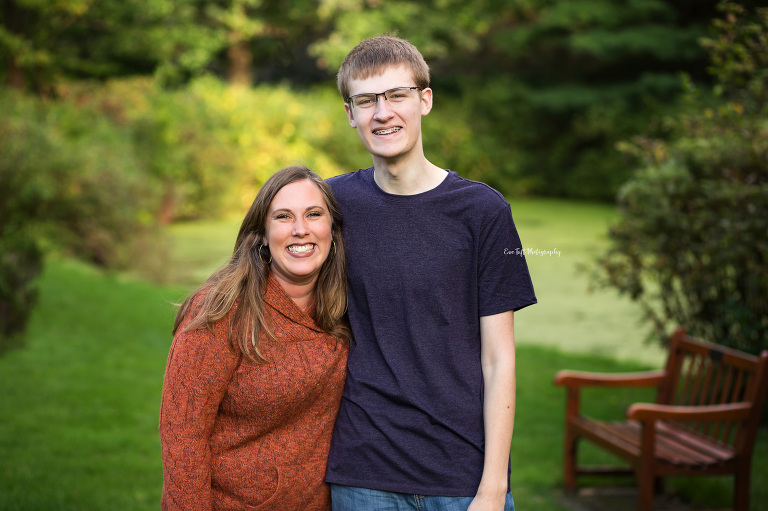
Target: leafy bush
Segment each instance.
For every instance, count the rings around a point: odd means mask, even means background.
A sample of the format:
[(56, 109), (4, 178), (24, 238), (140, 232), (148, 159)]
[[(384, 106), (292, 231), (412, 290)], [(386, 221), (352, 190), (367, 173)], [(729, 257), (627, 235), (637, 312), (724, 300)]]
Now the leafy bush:
[(0, 338), (9, 339), (23, 330), (35, 300), (34, 281), (42, 268), (43, 254), (50, 250), (61, 251), (109, 268), (125, 267), (133, 263), (139, 253), (137, 241), (151, 231), (144, 207), (152, 194), (140, 181), (140, 172), (133, 157), (130, 138), (95, 113), (62, 103), (48, 103), (0, 89), (0, 109), (5, 113), (0, 120), (0, 261)]
[(98, 112), (132, 134), (135, 157), (139, 162), (146, 181), (160, 192), (154, 215), (162, 223), (188, 219), (216, 218), (233, 213), (239, 214), (249, 206), (262, 183), (273, 173), (282, 167), (301, 162), (327, 177), (351, 170), (354, 164), (370, 162), (370, 158), (345, 122), (342, 102), (329, 87), (307, 90), (292, 90), (286, 86), (233, 87), (212, 77), (202, 77), (179, 89), (163, 90), (152, 79), (144, 78), (111, 81), (102, 86), (84, 83), (72, 83), (60, 90), (67, 102)]
[(641, 159), (643, 165), (619, 193), (620, 221), (610, 229), (610, 248), (599, 261), (604, 282), (630, 295), (642, 305), (659, 339), (663, 339), (673, 324), (681, 324), (692, 333), (712, 341), (755, 353), (768, 348), (768, 165), (768, 9), (758, 9), (752, 19), (737, 5), (726, 1), (720, 5), (726, 17), (713, 23), (713, 37), (702, 41), (710, 54), (711, 70), (719, 85), (712, 96), (697, 91), (687, 82), (688, 113), (670, 120), (674, 135), (669, 142), (639, 137), (621, 147)]
[[(24, 331), (31, 312), (37, 300), (36, 280), (42, 268), (43, 252), (33, 224), (45, 216), (45, 203), (53, 196), (61, 167), (55, 157), (51, 142), (38, 124), (4, 116), (0, 120), (0, 219), (0, 321), (0, 352), (18, 343), (18, 334)], [(46, 174), (36, 172), (40, 159), (50, 158), (50, 172)], [(4, 112), (14, 102), (17, 107), (21, 104), (19, 97), (9, 98), (3, 97), (0, 103)]]

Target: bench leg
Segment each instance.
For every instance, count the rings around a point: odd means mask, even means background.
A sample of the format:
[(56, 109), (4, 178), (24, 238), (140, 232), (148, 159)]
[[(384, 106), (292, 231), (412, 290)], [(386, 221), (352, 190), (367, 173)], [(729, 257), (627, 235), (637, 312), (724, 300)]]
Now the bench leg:
[(656, 495), (660, 495), (664, 493), (665, 491), (665, 483), (663, 478), (661, 477), (656, 477), (654, 480), (654, 491)]
[(655, 458), (654, 454), (655, 438), (655, 424), (646, 422), (642, 424), (641, 443), (641, 456), (639, 466), (636, 471), (638, 486), (638, 511), (653, 511), (654, 505), (654, 492), (657, 478), (655, 476)]
[(745, 470), (737, 470), (734, 479), (734, 511), (749, 511), (750, 497), (750, 473), (749, 469)]
[(578, 440), (566, 423), (566, 429), (564, 437), (564, 471), (563, 476), (566, 490), (571, 491), (575, 491), (577, 487), (576, 476), (577, 448)]
[(637, 478), (638, 480), (638, 511), (653, 511), (654, 507), (654, 501), (655, 489), (654, 478), (652, 472), (644, 473), (642, 469), (638, 474)]

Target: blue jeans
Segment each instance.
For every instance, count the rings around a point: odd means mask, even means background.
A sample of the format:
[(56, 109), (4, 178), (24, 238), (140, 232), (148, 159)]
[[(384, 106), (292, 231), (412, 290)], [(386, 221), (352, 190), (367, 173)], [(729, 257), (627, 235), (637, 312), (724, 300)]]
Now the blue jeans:
[[(467, 511), (474, 497), (449, 497), (416, 495), (374, 490), (369, 489), (331, 484), (332, 506), (333, 511)], [(514, 511), (514, 505), (511, 493), (507, 493), (504, 511)]]

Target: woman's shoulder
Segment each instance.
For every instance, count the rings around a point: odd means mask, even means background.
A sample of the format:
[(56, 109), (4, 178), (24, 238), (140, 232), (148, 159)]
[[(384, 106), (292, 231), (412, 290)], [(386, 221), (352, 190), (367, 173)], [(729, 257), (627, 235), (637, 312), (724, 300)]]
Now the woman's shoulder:
[(182, 305), (178, 313), (183, 315), (176, 331), (176, 335), (183, 332), (197, 332), (206, 335), (228, 336), (233, 316), (238, 306), (237, 300), (224, 315), (214, 321), (208, 318), (218, 316), (217, 311), (224, 305), (218, 302), (210, 289), (201, 288), (190, 295)]

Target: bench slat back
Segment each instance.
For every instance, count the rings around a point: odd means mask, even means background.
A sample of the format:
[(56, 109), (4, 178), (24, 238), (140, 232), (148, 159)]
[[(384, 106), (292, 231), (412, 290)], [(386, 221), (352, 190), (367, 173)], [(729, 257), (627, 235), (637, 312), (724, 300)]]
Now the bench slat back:
[[(699, 406), (764, 401), (768, 381), (766, 356), (758, 357), (736, 351), (720, 345), (705, 342), (686, 336), (684, 330), (680, 329), (672, 336), (666, 370), (667, 380), (657, 394), (657, 403), (682, 406)], [(760, 406), (758, 402), (756, 416), (745, 421), (677, 422), (676, 426), (683, 428), (695, 435), (700, 435), (727, 446), (734, 446), (745, 441), (751, 443), (759, 421)]]

